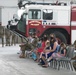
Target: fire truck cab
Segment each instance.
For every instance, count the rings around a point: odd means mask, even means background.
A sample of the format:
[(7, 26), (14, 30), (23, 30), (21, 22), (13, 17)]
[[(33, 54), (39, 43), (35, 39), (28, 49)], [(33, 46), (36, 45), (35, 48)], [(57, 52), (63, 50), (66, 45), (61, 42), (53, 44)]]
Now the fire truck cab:
[[(26, 36), (29, 36), (29, 34), (36, 33), (39, 37), (44, 35), (45, 34), (50, 35), (48, 34), (54, 33), (59, 41), (59, 42), (63, 42), (69, 44), (73, 43), (76, 39), (75, 39), (76, 35), (75, 36), (76, 30), (76, 6), (74, 6), (68, 5), (70, 6), (64, 5), (51, 5), (50, 3), (48, 4), (41, 4), (33, 3), (31, 4), (26, 4), (24, 8), (23, 6), (21, 9), (18, 10), (20, 11), (22, 10), (24, 12), (18, 12), (18, 14), (21, 13), (19, 22), (18, 22), (17, 26), (17, 30)], [(70, 40), (73, 39), (74, 39), (74, 40)]]

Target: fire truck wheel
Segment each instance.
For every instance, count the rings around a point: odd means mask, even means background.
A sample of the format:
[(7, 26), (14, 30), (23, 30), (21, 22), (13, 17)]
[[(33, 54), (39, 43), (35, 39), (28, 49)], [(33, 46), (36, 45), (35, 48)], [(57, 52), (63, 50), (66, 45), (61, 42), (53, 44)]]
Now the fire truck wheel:
[(55, 33), (57, 40), (58, 38), (58, 43), (65, 42), (63, 43), (67, 43), (67, 40), (65, 36), (60, 32), (54, 32), (54, 35)]

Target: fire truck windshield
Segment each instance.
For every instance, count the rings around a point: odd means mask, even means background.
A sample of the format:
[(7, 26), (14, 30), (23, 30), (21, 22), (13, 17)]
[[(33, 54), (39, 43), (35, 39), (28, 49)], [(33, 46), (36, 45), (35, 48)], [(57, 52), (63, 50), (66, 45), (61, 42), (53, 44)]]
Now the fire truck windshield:
[(29, 9), (29, 16), (28, 14), (29, 19), (41, 19), (41, 10), (37, 9)]

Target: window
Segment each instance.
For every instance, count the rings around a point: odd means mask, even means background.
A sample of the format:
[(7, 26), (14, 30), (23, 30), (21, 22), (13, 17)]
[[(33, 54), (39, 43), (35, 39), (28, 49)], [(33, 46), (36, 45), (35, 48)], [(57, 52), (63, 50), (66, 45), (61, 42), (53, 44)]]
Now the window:
[(29, 18), (30, 19), (41, 19), (41, 10), (34, 9), (30, 9), (29, 12), (29, 16), (28, 14)]
[(30, 34), (32, 34), (36, 32), (36, 29), (34, 28), (30, 28), (29, 31)]
[(53, 11), (50, 9), (44, 9), (43, 12), (43, 19), (46, 20), (52, 20), (53, 18)]

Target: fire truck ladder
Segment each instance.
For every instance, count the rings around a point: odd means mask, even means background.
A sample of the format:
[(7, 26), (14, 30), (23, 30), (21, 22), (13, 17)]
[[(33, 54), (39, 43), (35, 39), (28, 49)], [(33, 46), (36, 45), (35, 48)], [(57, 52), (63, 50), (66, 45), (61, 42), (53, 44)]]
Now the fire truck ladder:
[(19, 8), (24, 7), (27, 5), (32, 5), (30, 4), (36, 5), (34, 4), (41, 5), (54, 5), (56, 3), (41, 3), (33, 2), (22, 4), (21, 0), (18, 4), (18, 6)]
[[(27, 38), (16, 31), (14, 30), (9, 30), (12, 32), (16, 35), (24, 39), (26, 42), (23, 43), (28, 43), (28, 39)], [(35, 47), (34, 43), (33, 45), (32, 43), (31, 46)]]
[(21, 38), (23, 38), (26, 42), (25, 43), (29, 42), (28, 41), (28, 39), (27, 38), (16, 31), (14, 30), (9, 30), (12, 32), (16, 35), (20, 37)]
[(55, 2), (57, 3), (43, 3), (31, 2), (23, 4), (22, 5), (22, 1), (21, 0), (18, 4), (18, 6), (19, 8), (24, 7), (27, 5), (32, 5), (30, 4), (36, 5), (34, 4), (41, 5), (59, 5), (64, 4), (65, 7), (66, 5), (68, 4), (63, 2), (59, 3)]

